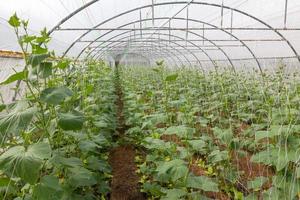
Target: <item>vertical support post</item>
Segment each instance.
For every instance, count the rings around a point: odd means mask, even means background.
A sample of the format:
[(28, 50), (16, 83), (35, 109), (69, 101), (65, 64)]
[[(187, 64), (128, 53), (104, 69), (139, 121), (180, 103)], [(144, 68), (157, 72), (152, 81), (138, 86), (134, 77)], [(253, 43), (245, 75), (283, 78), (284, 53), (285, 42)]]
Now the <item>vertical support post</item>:
[(224, 9), (224, 0), (222, 0), (221, 13), (221, 29), (223, 27), (223, 23)]
[[(233, 15), (234, 13), (232, 9), (231, 11), (231, 30), (230, 31), (232, 35), (233, 32)], [(232, 36), (231, 34), (231, 38), (232, 40)]]
[(142, 38), (142, 33), (143, 35), (142, 28), (142, 11), (140, 8), (139, 18), (140, 16), (140, 38)]
[(154, 0), (152, 0), (152, 27), (156, 26), (155, 25), (154, 20), (155, 15), (154, 14)]
[(288, 0), (285, 0), (285, 8), (284, 21), (284, 29), (288, 28), (287, 27), (287, 19), (288, 5)]

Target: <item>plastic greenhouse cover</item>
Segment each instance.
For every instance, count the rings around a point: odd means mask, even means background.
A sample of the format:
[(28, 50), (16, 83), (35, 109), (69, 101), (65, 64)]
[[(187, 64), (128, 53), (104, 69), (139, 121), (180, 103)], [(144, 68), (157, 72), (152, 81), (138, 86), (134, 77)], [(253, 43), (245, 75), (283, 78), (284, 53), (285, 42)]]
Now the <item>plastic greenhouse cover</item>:
[[(10, 58), (1, 58), (0, 56), (0, 82), (2, 82), (6, 80), (10, 75), (16, 72), (22, 71), (24, 64), (22, 63), (24, 63), (22, 59)], [(0, 86), (0, 89), (1, 101), (5, 101), (3, 102), (8, 103), (12, 102), (12, 101), (15, 96), (15, 90), (13, 89), (17, 83), (16, 82), (8, 85)], [(23, 89), (25, 88), (21, 84), (20, 91), (16, 97), (16, 98), (21, 95), (24, 91)]]
[[(161, 52), (174, 51), (179, 58), (196, 64), (199, 60), (206, 62), (213, 60), (219, 61), (226, 60), (225, 52), (231, 59), (245, 59), (252, 64), (254, 60), (248, 61), (247, 58), (253, 58), (248, 49), (240, 47), (241, 43), (237, 41), (227, 41), (234, 39), (229, 32), (239, 39), (246, 40), (246, 44), (254, 53), (257, 58), (272, 57), (290, 57), (295, 58), (295, 54), (287, 44), (272, 30), (247, 15), (253, 16), (274, 28), (279, 28), (278, 32), (282, 34), (294, 47), (296, 52), (300, 52), (300, 43), (299, 30), (282, 30), (286, 28), (300, 28), (300, 0), (289, 0), (286, 8), (285, 6), (286, 0), (188, 0), (184, 1), (174, 0), (82, 0), (12, 0), (8, 1), (0, 0), (0, 49), (19, 50), (13, 31), (8, 25), (6, 20), (16, 11), (21, 18), (30, 19), (30, 31), (37, 32), (44, 27), (50, 30), (71, 13), (89, 3), (92, 4), (76, 14), (59, 26), (60, 30), (55, 30), (51, 35), (53, 39), (51, 43), (50, 48), (55, 50), (59, 56), (68, 50), (66, 56), (83, 57), (87, 55), (93, 58), (102, 58), (117, 51), (112, 42), (108, 43), (104, 41), (132, 40), (141, 38), (153, 40), (159, 37), (159, 41), (180, 40), (171, 44), (167, 43), (164, 47), (159, 46)], [(132, 41), (129, 46), (117, 44), (117, 48), (124, 52), (133, 49), (138, 52), (148, 47)], [(224, 52), (216, 48), (200, 50), (199, 45), (205, 46), (211, 43), (202, 40), (213, 40), (216, 46), (221, 46)], [(140, 27), (150, 27), (167, 28), (170, 17), (173, 30), (139, 30)], [(262, 30), (230, 30), (224, 31), (219, 29), (231, 27), (243, 28), (262, 28)], [(239, 10), (248, 15), (237, 12), (232, 13), (230, 9), (222, 10), (223, 6)], [(216, 30), (200, 30), (204, 22), (206, 27), (217, 27)], [(187, 24), (191, 32), (175, 29), (178, 28), (186, 28)], [(153, 53), (148, 57), (157, 59), (157, 55)], [(209, 6), (204, 3), (220, 5), (218, 6)], [(98, 30), (87, 30), (96, 26)], [(126, 29), (136, 29), (130, 32)], [(188, 12), (189, 23), (186, 19)], [(153, 42), (147, 44), (152, 47)], [(120, 30), (119, 26), (125, 28)], [(143, 20), (140, 24), (139, 19)], [(151, 21), (153, 16), (155, 20)], [(99, 39), (95, 42), (90, 42)]]

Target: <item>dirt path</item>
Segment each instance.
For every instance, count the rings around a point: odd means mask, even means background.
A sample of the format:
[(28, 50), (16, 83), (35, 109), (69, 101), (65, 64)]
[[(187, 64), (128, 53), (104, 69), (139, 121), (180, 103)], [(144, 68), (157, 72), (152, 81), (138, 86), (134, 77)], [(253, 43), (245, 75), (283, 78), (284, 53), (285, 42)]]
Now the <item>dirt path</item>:
[[(111, 193), (110, 200), (142, 200), (146, 199), (140, 191), (139, 187), (139, 178), (135, 171), (137, 168), (134, 161), (135, 155), (136, 153), (133, 145), (122, 145), (111, 150), (109, 157), (109, 162), (112, 168), (112, 174), (113, 176), (111, 184)], [(116, 86), (116, 93), (117, 97), (116, 101), (117, 113), (117, 124), (118, 124), (116, 140), (120, 139), (124, 136), (125, 130), (126, 132), (125, 119), (123, 113), (123, 108), (124, 106), (122, 89), (119, 80), (117, 78), (115, 88)]]

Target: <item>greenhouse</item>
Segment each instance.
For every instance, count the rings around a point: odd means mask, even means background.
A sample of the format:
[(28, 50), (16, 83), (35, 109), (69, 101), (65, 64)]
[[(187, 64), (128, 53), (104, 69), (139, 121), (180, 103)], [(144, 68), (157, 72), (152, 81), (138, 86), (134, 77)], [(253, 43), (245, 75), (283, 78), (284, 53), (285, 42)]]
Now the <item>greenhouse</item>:
[(205, 200), (209, 199), (226, 200), (300, 200), (300, 0), (70, 0), (0, 0), (0, 200)]

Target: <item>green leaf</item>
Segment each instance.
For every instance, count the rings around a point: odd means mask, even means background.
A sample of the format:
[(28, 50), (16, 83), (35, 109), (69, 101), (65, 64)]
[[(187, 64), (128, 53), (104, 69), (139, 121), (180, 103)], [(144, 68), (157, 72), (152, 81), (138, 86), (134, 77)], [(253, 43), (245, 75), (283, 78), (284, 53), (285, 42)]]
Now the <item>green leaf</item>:
[(187, 181), (186, 186), (191, 188), (200, 189), (204, 191), (217, 192), (219, 192), (218, 186), (219, 185), (212, 180), (213, 179), (203, 176), (196, 176), (190, 175), (187, 177)]
[(224, 150), (226, 151), (214, 150), (216, 151), (211, 152), (208, 157), (209, 162), (215, 164), (218, 162), (225, 161), (223, 160), (227, 160), (229, 159), (228, 155), (228, 151)]
[(77, 111), (73, 111), (72, 113), (63, 113), (59, 114), (59, 118), (58, 125), (64, 130), (81, 130), (83, 126), (83, 124), (85, 120), (83, 114)]
[[(16, 176), (31, 184), (35, 184), (39, 176), (43, 161), (41, 158), (46, 158), (49, 156), (48, 147), (49, 144), (43, 143), (38, 143), (28, 147), (27, 151), (23, 146), (16, 146), (11, 148), (5, 152), (0, 156), (0, 169), (8, 175), (13, 177)], [(46, 147), (42, 148), (43, 144)]]
[(166, 196), (162, 197), (161, 200), (179, 200), (183, 198), (181, 197), (184, 197), (187, 193), (186, 191), (182, 189), (178, 189), (174, 188), (174, 189), (163, 190), (164, 193), (166, 193)]
[(6, 105), (4, 104), (0, 104), (0, 113), (4, 110), (6, 109)]
[(255, 134), (255, 140), (258, 141), (264, 138), (271, 138), (276, 136), (285, 135), (291, 131), (292, 131), (292, 128), (289, 126), (276, 125), (272, 125), (270, 128), (270, 130), (266, 131), (257, 131)]
[(39, 65), (46, 59), (50, 56), (49, 54), (45, 53), (41, 54), (34, 54), (30, 55), (29, 60), (29, 65), (30, 63), (32, 67), (35, 67)]
[(83, 140), (85, 141), (80, 141), (78, 145), (81, 151), (86, 153), (91, 152), (96, 152), (97, 148), (100, 148), (100, 146), (94, 142), (89, 140)]
[(66, 167), (71, 168), (81, 168), (83, 165), (82, 161), (80, 161), (82, 160), (76, 157), (64, 158), (65, 157), (59, 159), (59, 163)]
[(36, 36), (25, 35), (21, 37), (21, 41), (24, 43), (30, 43), (37, 38), (36, 37)]
[(20, 132), (26, 129), (29, 125), (37, 111), (37, 108), (34, 107), (28, 108), (28, 103), (24, 101), (19, 101), (8, 114), (1, 114), (0, 117), (0, 133), (3, 137), (7, 135), (7, 133), (12, 133), (16, 135)]
[(5, 193), (9, 195), (12, 194), (16, 194), (17, 192), (17, 187), (16, 189), (14, 181), (9, 178), (5, 177), (0, 177), (0, 196)]
[(279, 171), (287, 167), (289, 162), (297, 162), (300, 156), (300, 152), (292, 150), (287, 150), (287, 151), (283, 148), (270, 148), (270, 149), (263, 151), (260, 152), (252, 156), (251, 159), (252, 162), (262, 163), (267, 165), (271, 165), (275, 166), (277, 171)]
[(277, 160), (277, 156), (275, 151), (274, 153), (274, 151), (270, 149), (271, 150), (260, 151), (262, 152), (257, 153), (251, 157), (251, 162), (263, 163), (264, 164), (269, 165), (273, 165), (275, 160)]
[(169, 82), (176, 81), (177, 77), (178, 79), (178, 74), (177, 73), (175, 74), (170, 75), (165, 78), (165, 81)]
[(202, 140), (189, 140), (187, 141), (190, 146), (191, 146), (193, 151), (198, 152), (204, 152), (205, 150), (206, 145), (207, 147), (207, 143)]
[(184, 161), (179, 159), (177, 159), (167, 162), (163, 162), (159, 165), (157, 167), (156, 171), (158, 172), (158, 176), (162, 176), (166, 174), (169, 174), (171, 177), (172, 181), (177, 181), (177, 180), (186, 176), (188, 172), (188, 169)]
[(163, 195), (162, 188), (159, 184), (155, 183), (151, 183), (147, 182), (143, 184), (143, 192), (145, 192), (149, 193), (154, 196), (159, 196)]
[(63, 70), (69, 67), (70, 62), (66, 60), (62, 60), (58, 62), (56, 66), (56, 68), (62, 69)]
[(189, 138), (193, 136), (194, 130), (195, 129), (184, 126), (172, 126), (168, 128), (164, 133), (166, 135), (172, 135), (174, 134), (180, 137), (181, 138)]
[(40, 64), (39, 67), (39, 71), (41, 78), (46, 78), (52, 75), (52, 63), (50, 62), (44, 62)]
[(42, 177), (40, 183), (34, 187), (33, 194), (34, 199), (53, 200), (58, 200), (62, 199), (63, 191), (63, 189), (59, 182), (59, 179), (56, 177), (49, 175)]
[(109, 173), (107, 174), (111, 173), (111, 168), (110, 166), (105, 160), (101, 160), (95, 156), (91, 156), (87, 158), (87, 165), (88, 169), (94, 170), (96, 171), (100, 171), (104, 173)]
[(35, 155), (36, 158), (43, 159), (49, 159), (51, 156), (51, 148), (49, 143), (37, 143), (30, 145), (27, 150), (28, 153), (34, 155)]
[(42, 91), (40, 97), (41, 101), (45, 102), (46, 103), (54, 105), (58, 105), (64, 101), (64, 99), (73, 95), (73, 92), (69, 89), (67, 87), (61, 86), (63, 87), (48, 88)]
[(70, 172), (71, 172), (69, 180), (69, 182), (72, 186), (76, 187), (91, 186), (96, 184), (97, 182), (96, 177), (94, 173), (85, 168), (81, 167), (82, 168), (70, 168)]
[(214, 135), (224, 144), (229, 145), (231, 142), (233, 138), (233, 133), (231, 129), (221, 129), (217, 127), (215, 127), (214, 129), (213, 127)]
[(25, 80), (28, 76), (28, 71), (21, 71), (23, 72), (18, 72), (14, 74), (7, 78), (4, 82), (0, 83), (0, 85), (6, 85), (14, 82), (20, 80)]
[(14, 15), (10, 17), (9, 21), (8, 21), (11, 26), (16, 28), (20, 26), (21, 24), (20, 20), (17, 15), (16, 12)]
[(261, 188), (264, 184), (265, 183), (269, 180), (268, 179), (267, 177), (260, 176), (262, 177), (256, 177), (254, 180), (250, 181), (247, 182), (248, 188), (248, 189), (252, 189), (256, 190)]

